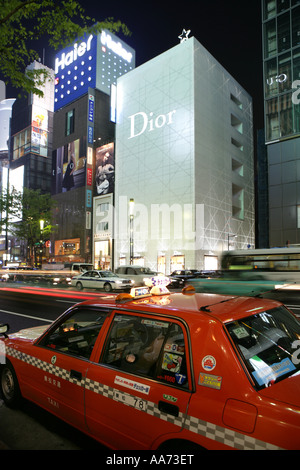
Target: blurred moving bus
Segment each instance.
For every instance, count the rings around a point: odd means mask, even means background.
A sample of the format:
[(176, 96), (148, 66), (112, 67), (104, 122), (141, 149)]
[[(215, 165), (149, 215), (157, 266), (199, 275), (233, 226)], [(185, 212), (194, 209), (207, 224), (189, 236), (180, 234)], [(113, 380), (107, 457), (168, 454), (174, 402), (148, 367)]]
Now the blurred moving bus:
[(255, 249), (233, 250), (223, 252), (221, 256), (221, 268), (223, 273), (227, 273), (237, 278), (248, 279), (265, 279), (269, 280), (300, 283), (300, 248), (296, 247), (289, 247), (287, 248)]

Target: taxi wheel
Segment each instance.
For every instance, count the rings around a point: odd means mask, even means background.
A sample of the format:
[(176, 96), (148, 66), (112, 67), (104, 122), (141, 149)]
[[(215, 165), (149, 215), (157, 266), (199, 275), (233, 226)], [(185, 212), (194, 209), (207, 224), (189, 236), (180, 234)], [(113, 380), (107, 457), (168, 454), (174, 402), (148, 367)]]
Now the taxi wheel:
[(78, 282), (76, 283), (76, 287), (78, 290), (82, 290), (83, 288), (83, 286), (81, 282)]
[(1, 367), (0, 372), (0, 383), (1, 393), (4, 403), (11, 408), (16, 407), (20, 404), (22, 398), (16, 374), (13, 367), (9, 361)]
[(105, 292), (110, 292), (112, 291), (112, 287), (111, 284), (107, 283), (104, 285), (104, 288)]

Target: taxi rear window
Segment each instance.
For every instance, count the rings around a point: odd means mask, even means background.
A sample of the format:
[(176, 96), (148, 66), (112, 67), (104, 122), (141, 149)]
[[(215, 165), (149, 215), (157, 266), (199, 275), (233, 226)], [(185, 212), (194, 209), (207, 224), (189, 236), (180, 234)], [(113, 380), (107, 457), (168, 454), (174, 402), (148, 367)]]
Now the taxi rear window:
[(299, 358), (300, 354), (300, 323), (285, 307), (281, 306), (276, 308), (243, 318), (237, 321), (233, 321), (226, 325), (228, 331), (232, 339), (240, 352), (243, 359), (248, 369), (258, 388), (268, 387), (277, 381), (282, 380), (300, 370), (300, 362)]
[(144, 376), (161, 381), (170, 385), (178, 386), (181, 388), (188, 388), (187, 366), (186, 359), (186, 346), (182, 326), (172, 321), (163, 321), (153, 318), (123, 314), (117, 314), (114, 319), (101, 362), (111, 367), (116, 368), (125, 372)]

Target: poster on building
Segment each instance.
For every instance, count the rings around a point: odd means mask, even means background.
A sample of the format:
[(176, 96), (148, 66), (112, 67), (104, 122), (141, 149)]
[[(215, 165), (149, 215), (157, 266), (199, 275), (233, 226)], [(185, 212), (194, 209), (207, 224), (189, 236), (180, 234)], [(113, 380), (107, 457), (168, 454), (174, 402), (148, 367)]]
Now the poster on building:
[(31, 151), (38, 154), (42, 155), (47, 156), (48, 134), (48, 111), (38, 106), (34, 105), (32, 107), (32, 118), (31, 141)]
[(115, 167), (114, 154), (114, 143), (110, 143), (100, 147), (96, 149), (95, 179), (95, 195), (102, 195), (114, 192)]
[(84, 186), (86, 177), (85, 173), (86, 171), (86, 139), (78, 139), (59, 148), (53, 152), (53, 169), (52, 174), (53, 179), (52, 190), (53, 194), (69, 191), (76, 188)]

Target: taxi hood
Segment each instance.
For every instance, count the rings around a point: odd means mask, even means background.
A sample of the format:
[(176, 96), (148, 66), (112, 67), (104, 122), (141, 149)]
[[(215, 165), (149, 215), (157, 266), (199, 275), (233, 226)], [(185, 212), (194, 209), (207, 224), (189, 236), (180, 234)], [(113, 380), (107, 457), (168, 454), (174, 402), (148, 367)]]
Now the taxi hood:
[(24, 329), (17, 332), (9, 335), (10, 340), (11, 339), (20, 339), (32, 341), (36, 340), (37, 338), (41, 336), (48, 327), (50, 325), (45, 325), (47, 326), (41, 326)]
[(260, 390), (259, 394), (264, 397), (277, 401), (299, 408), (299, 414), (300, 412), (300, 372), (297, 372), (296, 374), (287, 378), (264, 389)]

